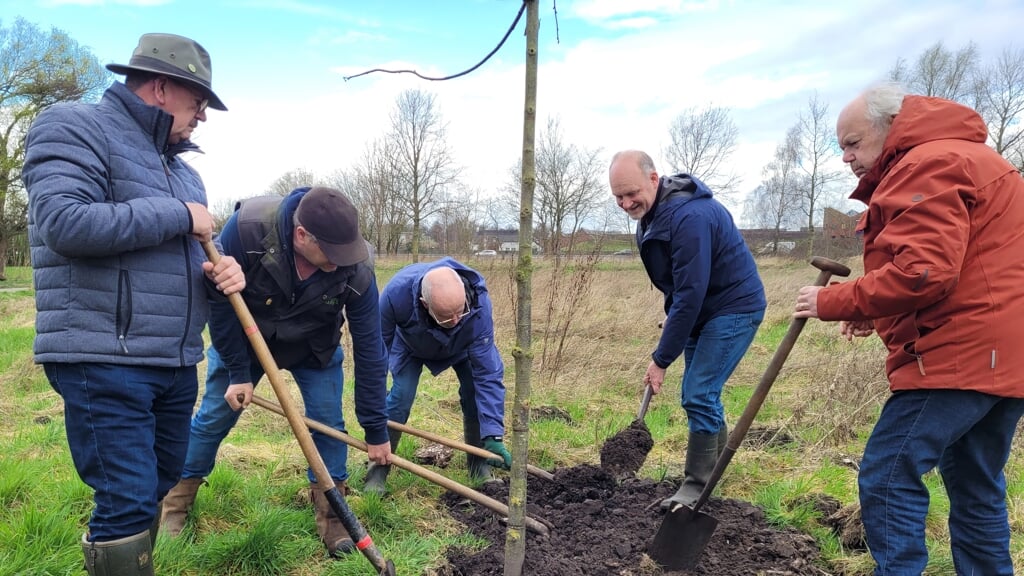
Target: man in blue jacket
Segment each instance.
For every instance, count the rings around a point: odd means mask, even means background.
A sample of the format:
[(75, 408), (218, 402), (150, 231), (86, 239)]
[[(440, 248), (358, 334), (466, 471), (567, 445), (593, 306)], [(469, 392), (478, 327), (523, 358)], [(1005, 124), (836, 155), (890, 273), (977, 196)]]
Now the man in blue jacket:
[[(359, 233), (357, 208), (342, 193), (329, 187), (297, 188), (288, 197), (268, 196), (244, 200), (225, 224), (219, 238), (225, 253), (236, 256), (246, 274), (247, 288), (242, 294), (278, 367), (291, 372), (302, 396), (307, 417), (345, 432), (342, 408), (343, 383), (341, 329), (347, 319), (352, 341), (355, 370), (355, 414), (365, 432), (370, 460), (386, 465), (390, 460), (385, 403), (387, 362), (382, 337), (375, 275), (367, 244)], [(229, 301), (212, 304), (206, 386), (201, 405), (192, 420), (191, 434), (182, 479), (165, 498), (163, 524), (168, 534), (180, 533), (200, 485), (213, 469), (219, 445), (237, 421), (241, 410), (251, 402), (254, 386), (265, 373)], [(332, 557), (355, 550), (354, 542), (316, 484), (315, 475), (307, 470), (319, 536)], [(347, 492), (347, 444), (313, 430), (314, 443), (342, 495)]]
[(210, 54), (194, 40), (170, 34), (143, 34), (128, 64), (110, 64), (106, 68), (127, 78), (110, 86), (97, 104), (80, 102), (54, 105), (38, 115), (27, 135), (23, 176), (29, 199), (29, 232), (36, 299), (35, 362), (42, 364), (49, 382), (63, 399), (68, 445), (79, 477), (94, 490), (94, 509), (82, 542), (86, 569), (91, 576), (153, 575), (152, 546), (158, 527), (160, 501), (180, 476), (188, 441), (188, 423), (198, 390), (196, 365), (202, 360), (208, 296), (217, 289), (228, 295), (245, 287), (243, 272), (232, 257), (221, 258), (216, 267), (207, 262), (200, 242), (211, 240), (214, 225), (201, 178), (179, 155), (199, 148), (188, 139), (198, 123), (207, 121), (206, 107), (227, 110), (211, 88)]
[[(505, 389), (503, 383), (504, 366), (495, 343), (491, 301), (482, 274), (448, 257), (435, 262), (412, 264), (399, 271), (386, 285), (380, 297), (380, 307), (383, 338), (388, 349), (392, 386), (387, 397), (389, 419), (404, 424), (408, 420), (424, 365), (435, 375), (451, 367), (458, 377), (460, 402), (463, 414), (464, 439), (468, 444), (486, 449), (502, 458), (490, 460), (467, 454), (467, 463), (471, 477), (480, 480), (490, 479), (490, 466), (508, 469), (512, 458), (503, 443)], [(383, 494), (390, 466), (371, 463), (366, 478), (364, 490)], [(397, 448), (401, 434), (391, 431), (392, 452)]]
[(665, 326), (642, 382), (656, 393), (661, 391), (666, 369), (682, 354), (685, 360), (680, 402), (688, 417), (689, 431), (683, 480), (676, 494), (662, 502), (662, 509), (693, 504), (702, 492), (727, 441), (728, 431), (721, 399), (722, 388), (752, 342), (767, 306), (762, 283), (752, 256), (726, 208), (713, 198), (711, 190), (698, 179), (685, 173), (660, 178), (649, 155), (641, 151), (629, 150), (615, 154), (609, 170), (610, 187), (619, 207), (638, 222), (636, 236), (641, 258), (652, 283), (664, 294)]

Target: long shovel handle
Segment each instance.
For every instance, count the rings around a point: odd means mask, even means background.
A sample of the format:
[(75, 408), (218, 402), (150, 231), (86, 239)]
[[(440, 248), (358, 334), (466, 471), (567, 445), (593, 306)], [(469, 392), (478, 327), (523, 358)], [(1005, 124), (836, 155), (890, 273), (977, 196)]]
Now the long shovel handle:
[[(706, 485), (692, 508), (695, 514), (706, 503), (729, 463), (745, 437), (789, 354), (806, 323), (807, 318), (793, 318), (786, 334), (776, 350), (768, 367), (763, 375), (729, 437), (725, 448), (719, 457)], [(820, 270), (815, 282), (815, 286), (826, 286), (833, 275), (845, 277), (851, 273), (850, 269), (843, 264), (821, 257), (813, 257), (809, 263)]]
[[(235, 293), (227, 296), (270, 382), (284, 414), (317, 481), (318, 485), (331, 507), (353, 539), (357, 547), (381, 575), (394, 573), (394, 565), (381, 554), (365, 529), (355, 516), (338, 490), (312, 439), (311, 435), (289, 393), (274, 359), (253, 317), (240, 293)], [(204, 241), (202, 245), (209, 261), (215, 264), (222, 258), (212, 241)]]
[[(389, 428), (412, 435), (456, 449), (460, 450), (473, 455), (489, 459), (500, 459), (500, 456), (489, 451), (466, 443), (444, 437), (428, 431), (422, 430), (403, 424), (389, 420), (388, 423)], [(529, 464), (527, 464), (527, 472), (534, 476), (549, 480), (554, 480), (554, 474), (545, 470)]]
[[(509, 514), (508, 506), (479, 492), (437, 473), (402, 458), (396, 454), (392, 454), (391, 464), (445, 488), (454, 493), (471, 500), (479, 504), (503, 517), (507, 518)], [(309, 428), (342, 441), (354, 448), (366, 452), (368, 447), (365, 442), (308, 417), (303, 417), (304, 424)], [(542, 536), (546, 536), (550, 533), (547, 524), (527, 516), (525, 524), (527, 528)], [(284, 415), (282, 408), (273, 402), (254, 395), (251, 402), (279, 415)]]

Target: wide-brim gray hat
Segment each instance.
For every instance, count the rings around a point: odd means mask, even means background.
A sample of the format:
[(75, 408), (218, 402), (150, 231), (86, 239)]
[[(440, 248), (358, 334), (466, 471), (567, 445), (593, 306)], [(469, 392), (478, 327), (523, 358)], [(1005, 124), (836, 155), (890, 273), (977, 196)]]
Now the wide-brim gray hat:
[(174, 78), (200, 90), (209, 99), (209, 107), (226, 112), (227, 108), (212, 89), (212, 71), (209, 53), (198, 43), (188, 38), (171, 34), (151, 33), (142, 35), (128, 64), (109, 64), (105, 67), (113, 73), (125, 75), (134, 70), (156, 73)]

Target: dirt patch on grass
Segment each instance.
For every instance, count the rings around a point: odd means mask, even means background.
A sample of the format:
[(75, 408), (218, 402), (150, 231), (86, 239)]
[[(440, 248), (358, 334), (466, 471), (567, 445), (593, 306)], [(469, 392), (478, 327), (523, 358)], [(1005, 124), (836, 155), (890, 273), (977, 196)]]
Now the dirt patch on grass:
[[(812, 538), (804, 534), (771, 526), (760, 509), (746, 502), (713, 498), (702, 510), (720, 521), (694, 572), (663, 572), (647, 555), (647, 548), (661, 524), (663, 516), (656, 503), (675, 492), (674, 483), (632, 478), (618, 483), (609, 471), (587, 464), (576, 467), (556, 470), (553, 482), (530, 477), (527, 510), (531, 516), (542, 518), (554, 526), (547, 540), (532, 533), (528, 535), (524, 574), (535, 576), (713, 575), (718, 576), (769, 574), (776, 576), (819, 576), (826, 573), (814, 565), (820, 554)], [(475, 534), (492, 543), (483, 550), (475, 553), (457, 549), (448, 553), (448, 565), (440, 573), (449, 576), (489, 576), (502, 574), (506, 528), (493, 513), (450, 493), (444, 496), (444, 501), (453, 517), (464, 524)], [(483, 491), (495, 499), (507, 501), (508, 483), (484, 485)]]

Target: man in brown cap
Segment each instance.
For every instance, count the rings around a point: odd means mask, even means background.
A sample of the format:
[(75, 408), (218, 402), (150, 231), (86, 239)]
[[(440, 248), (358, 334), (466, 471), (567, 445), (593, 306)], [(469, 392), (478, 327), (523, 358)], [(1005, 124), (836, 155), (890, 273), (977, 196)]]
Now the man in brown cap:
[(199, 121), (205, 121), (207, 104), (223, 111), (224, 105), (212, 91), (209, 54), (197, 43), (187, 38), (165, 34), (143, 34), (128, 65), (108, 65), (111, 71), (127, 75), (125, 83), (115, 82), (97, 103), (59, 104), (41, 112), (28, 133), (23, 176), (29, 199), (29, 234), (36, 292), (35, 362), (42, 364), (52, 387), (63, 397), (68, 443), (79, 477), (94, 490), (95, 507), (82, 543), (88, 573), (93, 576), (153, 575), (152, 546), (158, 525), (160, 501), (180, 477), (187, 447), (189, 419), (198, 389), (196, 365), (204, 358), (202, 332), (208, 316), (208, 296), (217, 290), (227, 295), (244, 289), (244, 274), (233, 257), (225, 257), (215, 266), (206, 261), (200, 242), (211, 240), (214, 226), (201, 177), (178, 156), (182, 152), (199, 150), (188, 139)]
[[(301, 393), (307, 417), (345, 432), (342, 404), (343, 383), (341, 329), (347, 320), (354, 354), (356, 416), (364, 430), (370, 459), (383, 466), (390, 462), (391, 448), (387, 431), (386, 390), (386, 352), (383, 344), (376, 279), (367, 245), (359, 231), (357, 210), (345, 195), (335, 189), (320, 187), (295, 189), (288, 197), (270, 196), (243, 200), (218, 237), (226, 254), (235, 256), (245, 271), (248, 289), (242, 294), (278, 366), (291, 372)], [(230, 304), (222, 301), (212, 305), (207, 378), (202, 402), (192, 421), (191, 437), (181, 482), (166, 496), (162, 520), (166, 533), (176, 535), (182, 530), (199, 488), (212, 471), (219, 446), (252, 398), (254, 387), (264, 372)], [(330, 555), (335, 556), (355, 550), (352, 539), (330, 507), (312, 472), (307, 470), (318, 532)], [(347, 445), (315, 430), (312, 438), (341, 494), (347, 493)]]

